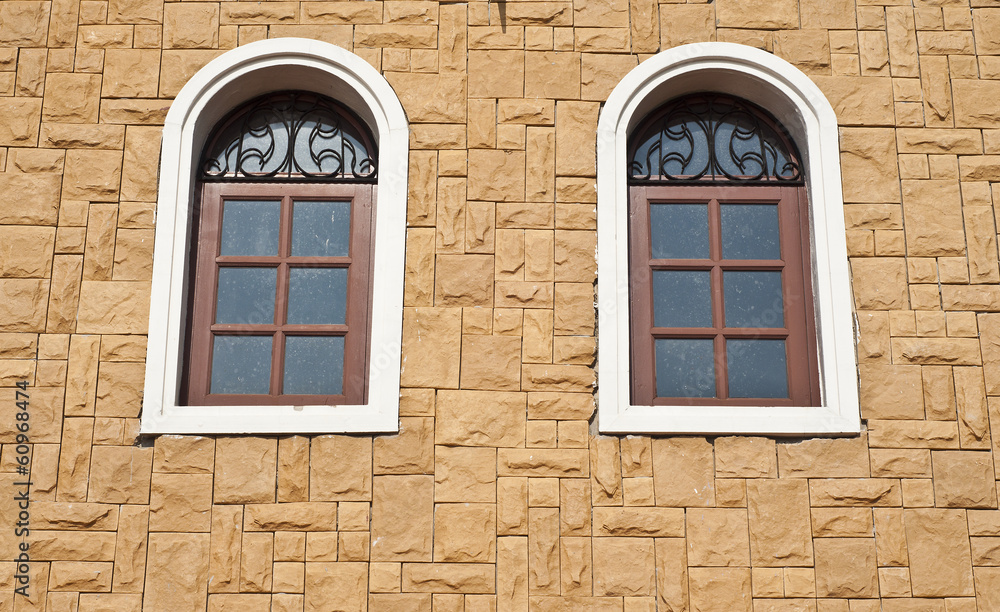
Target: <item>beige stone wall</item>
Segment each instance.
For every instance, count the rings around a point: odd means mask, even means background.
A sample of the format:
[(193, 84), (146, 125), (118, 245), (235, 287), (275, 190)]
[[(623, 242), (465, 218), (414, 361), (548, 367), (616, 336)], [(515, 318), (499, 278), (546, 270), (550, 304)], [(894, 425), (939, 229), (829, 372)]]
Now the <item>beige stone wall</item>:
[[(167, 2), (156, 0), (0, 1), (0, 590), (0, 610), (22, 612), (230, 611), (639, 612), (663, 611), (984, 612), (1000, 610), (1000, 511), (996, 510), (1000, 444), (1000, 293), (995, 198), (1000, 198), (1000, 2), (989, 0), (727, 0), (688, 4), (650, 0), (501, 1)], [(411, 125), (404, 349), (405, 354), (399, 436), (163, 437), (136, 446), (144, 366), (160, 128), (171, 99), (199, 66), (238, 44), (281, 35), (322, 39), (352, 50), (383, 72), (402, 101)], [(705, 39), (733, 41), (770, 50), (808, 73), (832, 101), (840, 120), (845, 206), (858, 326), (858, 356), (865, 432), (858, 438), (802, 441), (744, 437), (607, 437), (594, 434), (595, 129), (601, 103), (622, 75), (658, 50)], [(31, 398), (31, 596), (15, 596), (15, 387), (28, 379)]]

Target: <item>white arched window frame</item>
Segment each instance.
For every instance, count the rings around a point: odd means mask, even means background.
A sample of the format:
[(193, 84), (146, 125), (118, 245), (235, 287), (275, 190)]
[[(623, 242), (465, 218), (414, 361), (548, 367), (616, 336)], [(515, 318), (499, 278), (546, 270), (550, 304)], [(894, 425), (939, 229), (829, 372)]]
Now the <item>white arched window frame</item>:
[[(653, 56), (628, 73), (611, 93), (600, 115), (597, 137), (599, 366), (598, 371), (599, 431), (606, 433), (664, 433), (814, 435), (847, 435), (861, 430), (850, 283), (844, 222), (837, 118), (830, 104), (816, 85), (803, 73), (784, 60), (757, 49), (733, 43), (707, 42), (680, 46)], [(817, 407), (721, 406), (639, 406), (630, 404), (630, 363), (628, 215), (629, 187), (627, 165), (628, 138), (632, 130), (650, 112), (667, 101), (690, 93), (708, 91), (728, 94), (754, 102), (777, 117), (800, 148), (804, 163), (810, 215), (812, 282), (819, 356), (821, 405)]]
[[(398, 420), (408, 149), (408, 126), (402, 106), (389, 84), (372, 66), (351, 52), (324, 42), (294, 38), (281, 38), (255, 42), (226, 52), (197, 72), (176, 96), (166, 118), (162, 139), (148, 342), (141, 434), (397, 432)], [(306, 90), (331, 97), (352, 110), (371, 127), (379, 150), (373, 273), (371, 343), (367, 405), (335, 406), (198, 406), (178, 405), (187, 314), (185, 310), (195, 184), (195, 169), (205, 141), (214, 126), (232, 109), (257, 96), (279, 90)]]

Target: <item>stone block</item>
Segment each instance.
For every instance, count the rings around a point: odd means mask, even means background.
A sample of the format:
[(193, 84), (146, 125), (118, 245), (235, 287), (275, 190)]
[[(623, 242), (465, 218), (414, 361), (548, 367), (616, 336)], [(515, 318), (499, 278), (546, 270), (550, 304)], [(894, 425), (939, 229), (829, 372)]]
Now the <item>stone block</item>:
[(925, 449), (870, 449), (872, 475), (878, 477), (905, 478), (929, 478), (931, 474), (931, 465), (930, 452)]
[(557, 101), (556, 122), (556, 174), (562, 176), (577, 176), (590, 177), (596, 174), (596, 160), (593, 154), (596, 144), (596, 128), (599, 109), (599, 103), (593, 102)]
[(689, 564), (695, 566), (750, 566), (749, 531), (747, 513), (742, 509), (700, 508), (689, 510), (686, 514), (686, 532)]
[(0, 21), (5, 25), (0, 32), (0, 45), (13, 47), (45, 47), (48, 30), (50, 9), (49, 3), (34, 1), (13, 1), (0, 6)]
[(595, 374), (592, 368), (578, 365), (563, 365), (532, 364), (522, 366), (521, 380), (522, 388), (527, 391), (559, 391), (582, 392), (589, 391), (596, 383)]
[(747, 482), (748, 521), (749, 525), (751, 561), (754, 566), (767, 567), (796, 566), (809, 566), (813, 564), (813, 550), (809, 508), (809, 490), (805, 480), (782, 480), (754, 479)]
[(586, 449), (500, 449), (498, 453), (498, 476), (509, 476), (570, 477), (586, 477), (590, 475), (588, 455)]
[(0, 226), (0, 275), (6, 278), (47, 278), (51, 275), (52, 258), (55, 240), (55, 228), (45, 227)]
[(63, 562), (58, 561), (50, 563), (49, 577), (47, 587), (49, 591), (70, 591), (109, 592), (111, 588), (112, 563), (102, 562)]
[(972, 339), (958, 338), (899, 338), (892, 341), (893, 358), (894, 362), (928, 365), (981, 365), (981, 356), (978, 350), (978, 342)]
[[(524, 96), (529, 99), (578, 99), (580, 95), (581, 58), (579, 53), (554, 51), (542, 51), (524, 53)], [(501, 105), (501, 118), (503, 109)]]
[(261, 438), (241, 437), (239, 438), (220, 438), (216, 439), (214, 502), (219, 503), (254, 503), (274, 502), (275, 496), (277, 448), (277, 440)]
[(448, 503), (436, 505), (434, 516), (434, 560), (438, 562), (479, 562), (492, 563), (496, 561), (496, 510), (493, 504)]
[(372, 493), (372, 438), (338, 435), (331, 435), (313, 438), (310, 447), (310, 500), (335, 501), (370, 501)]
[(306, 563), (305, 576), (304, 610), (308, 612), (357, 611), (365, 610), (368, 599), (368, 564), (358, 562), (344, 563), (312, 562)]
[(211, 531), (212, 481), (212, 474), (172, 474), (154, 473), (151, 480), (149, 523), (149, 531), (206, 532)]
[(611, 537), (593, 539), (594, 559), (594, 594), (600, 596), (650, 596), (655, 594), (655, 560), (653, 540), (649, 538), (628, 538)]
[(105, 53), (105, 66), (101, 96), (113, 98), (128, 98), (132, 97), (151, 98), (156, 97), (159, 77), (160, 53), (159, 49), (107, 49)]
[(147, 537), (149, 510), (142, 505), (122, 506), (119, 516), (114, 560), (113, 591), (139, 594), (142, 590), (146, 565)]
[[(462, 446), (489, 446), (508, 447), (523, 446), (525, 437), (526, 397), (523, 393), (480, 391), (459, 391), (439, 390), (437, 404), (437, 424), (435, 432), (435, 443)], [(481, 417), (485, 414), (491, 415), (488, 420)]]
[(152, 449), (112, 446), (98, 446), (93, 448), (91, 455), (90, 479), (88, 493), (88, 500), (106, 503), (130, 503), (145, 504), (149, 502), (152, 455)]
[(519, 202), (524, 201), (525, 189), (525, 153), (521, 151), (484, 149), (470, 149), (469, 154), (468, 174), (469, 178), (469, 199), (490, 201)]
[(177, 49), (200, 48), (204, 49), (217, 48), (219, 43), (220, 10), (218, 5), (207, 3), (192, 3), (188, 4), (165, 5), (163, 11), (163, 48)]
[(776, 449), (774, 440), (758, 437), (732, 436), (717, 438), (714, 443), (715, 459), (715, 476), (723, 478), (739, 478), (772, 477), (776, 476), (777, 472)]
[(456, 593), (494, 593), (496, 584), (495, 566), (491, 564), (473, 563), (403, 563), (403, 591), (410, 592)]
[(193, 473), (202, 474), (213, 473), (215, 457), (215, 439), (197, 436), (180, 436), (168, 435), (158, 437), (155, 443), (153, 465), (153, 472), (176, 473)]
[(867, 437), (863, 434), (854, 438), (827, 439), (819, 438), (792, 444), (781, 444), (777, 446), (778, 465), (781, 477), (835, 478), (852, 477), (866, 477), (870, 475), (867, 454)]
[(393, 476), (374, 477), (371, 525), (372, 542), (371, 547), (371, 560), (376, 561), (432, 561), (434, 507), (433, 500), (434, 486), (433, 476)]
[(209, 550), (209, 534), (162, 533), (149, 535), (149, 554), (143, 598), (144, 605), (160, 609), (205, 610), (208, 582)]
[(0, 99), (0, 146), (35, 146), (38, 141), (38, 136), (42, 107), (42, 98), (36, 98), (9, 97)]
[(437, 255), (435, 271), (435, 305), (440, 306), (492, 306), (493, 298), (493, 279), (494, 257), (487, 255)]
[(414, 474), (434, 472), (434, 435), (433, 418), (405, 417), (400, 418), (398, 435), (376, 437), (373, 442), (374, 474)]
[(466, 119), (466, 96), (467, 84), (465, 75), (414, 73), (405, 73), (389, 72), (386, 76), (393, 88), (397, 92), (404, 107), (407, 111), (410, 121), (420, 123), (464, 123)]
[(972, 596), (974, 591), (970, 548), (968, 541), (968, 524), (963, 510), (929, 509), (908, 509), (903, 512), (907, 546), (909, 554), (911, 586), (913, 595), (917, 597)]
[(497, 502), (496, 450), (492, 448), (481, 448), (437, 446), (434, 454), (435, 500), (441, 502)]
[(921, 419), (924, 413), (923, 392), (920, 366), (903, 365), (871, 364), (860, 366), (861, 398), (863, 418), (889, 419)]
[(812, 508), (811, 513), (814, 537), (824, 537), (863, 538), (870, 537), (874, 530), (872, 508)]
[(14, 225), (55, 225), (58, 218), (60, 185), (61, 179), (59, 175), (54, 173), (33, 174), (7, 173), (0, 173), (0, 223)]
[(652, 443), (654, 488), (657, 506), (714, 506), (714, 488), (713, 447), (703, 438), (655, 438)]
[(338, 525), (337, 517), (338, 505), (332, 502), (292, 502), (279, 504), (249, 504), (245, 506), (244, 527), (245, 531), (263, 531), (267, 532), (284, 531), (316, 531), (320, 532), (335, 531)]
[[(893, 96), (891, 79), (871, 76), (821, 76), (815, 75), (810, 77), (820, 88), (829, 100), (835, 111), (840, 125), (863, 126), (892, 126), (895, 122)], [(877, 147), (867, 152), (879, 158), (884, 156), (884, 148)], [(884, 144), (885, 138), (892, 139), (892, 133), (884, 132), (879, 139)], [(862, 136), (861, 141), (868, 140), (872, 136)], [(871, 199), (862, 201), (899, 201)], [(850, 201), (857, 201), (852, 198), (844, 197)], [(842, 142), (842, 150), (847, 150)], [(845, 172), (844, 177), (852, 176)], [(875, 182), (873, 178), (868, 182)]]
[(954, 97), (955, 123), (956, 127), (983, 128), (994, 128), (1000, 126), (1000, 97), (1000, 88), (996, 82), (991, 80), (977, 80), (955, 79), (951, 82)]
[(681, 537), (684, 533), (684, 512), (679, 509), (669, 508), (639, 508), (599, 507), (593, 509), (593, 528), (596, 536), (659, 537)]
[(844, 478), (833, 478), (829, 479), (814, 479), (809, 481), (810, 499), (812, 505), (817, 507), (832, 506), (898, 506), (902, 505), (899, 480), (889, 479), (862, 478), (858, 479)]
[(243, 508), (239, 506), (213, 506), (212, 514), (210, 559), (208, 568), (209, 574), (209, 582), (212, 592), (239, 592), (243, 518)]
[(689, 591), (692, 612), (707, 612), (711, 610), (724, 609), (731, 612), (750, 612), (752, 608), (751, 589), (751, 568), (689, 568)]
[(996, 481), (991, 453), (966, 451), (932, 451), (932, 458), (934, 469), (934, 485), (936, 506), (956, 508), (995, 508), (997, 504)]
[(403, 355), (421, 355), (425, 357), (410, 364), (404, 359), (401, 371), (401, 385), (412, 387), (458, 388), (459, 384), (462, 309), (426, 308), (405, 308), (404, 312)]
[(819, 538), (814, 543), (816, 554), (816, 588), (818, 596), (833, 597), (874, 597), (879, 594), (876, 562), (875, 541), (870, 538)]
[(74, 530), (115, 531), (118, 527), (118, 521), (119, 511), (117, 506), (106, 504), (51, 502), (44, 502), (40, 501), (32, 504), (32, 526), (40, 530)]
[(54, 73), (47, 76), (44, 102), (42, 106), (41, 120), (48, 122), (71, 123), (97, 123), (99, 110), (102, 78), (100, 74), (68, 73)]

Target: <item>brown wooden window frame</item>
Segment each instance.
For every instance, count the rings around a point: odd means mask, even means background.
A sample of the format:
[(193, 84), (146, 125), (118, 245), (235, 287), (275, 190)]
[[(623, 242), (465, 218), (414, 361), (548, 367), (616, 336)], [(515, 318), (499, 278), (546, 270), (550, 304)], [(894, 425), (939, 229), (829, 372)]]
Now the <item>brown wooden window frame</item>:
[[(634, 185), (630, 187), (630, 265), (631, 397), (635, 405), (675, 405), (820, 406), (820, 387), (811, 283), (808, 212), (804, 186), (752, 185), (712, 185)], [(786, 343), (786, 361), (789, 398), (729, 398), (725, 340), (739, 338), (784, 339)], [(712, 338), (715, 366), (716, 395), (711, 397), (657, 397), (656, 391), (654, 342), (660, 338)], [(781, 270), (784, 328), (732, 328), (724, 326), (723, 270)], [(653, 326), (653, 295), (651, 279), (653, 270), (706, 270), (711, 272), (712, 326), (700, 328), (666, 328)], [(650, 232), (650, 203), (703, 203), (708, 205), (710, 258), (658, 260), (651, 257)], [(721, 253), (720, 204), (777, 204), (781, 260), (726, 260)]]
[[(202, 182), (199, 187), (197, 221), (192, 248), (193, 265), (189, 301), (190, 321), (181, 396), (186, 405), (359, 405), (367, 403), (367, 385), (370, 351), (373, 244), (372, 235), (375, 206), (375, 185), (358, 183), (302, 182)], [(297, 335), (345, 337), (343, 393), (336, 395), (285, 394), (280, 391), (284, 372), (284, 338)], [(270, 335), (272, 340), (269, 394), (214, 394), (210, 392), (213, 337), (217, 335)], [(286, 323), (289, 271), (293, 267), (348, 269), (345, 325), (290, 325)], [(218, 272), (223, 267), (273, 267), (277, 269), (274, 321), (260, 324), (215, 324)], [(223, 202), (228, 199), (281, 201), (278, 256), (220, 256)], [(304, 257), (291, 255), (292, 208), (295, 201), (339, 201), (351, 201), (349, 252), (348, 257)]]

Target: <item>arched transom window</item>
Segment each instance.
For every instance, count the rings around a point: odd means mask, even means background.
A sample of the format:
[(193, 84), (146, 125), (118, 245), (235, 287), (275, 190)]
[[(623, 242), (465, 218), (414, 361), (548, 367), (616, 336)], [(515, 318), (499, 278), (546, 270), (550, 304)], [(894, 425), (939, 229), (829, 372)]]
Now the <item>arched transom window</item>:
[(244, 104), (218, 124), (206, 144), (198, 169), (199, 201), (190, 305), (190, 328), (182, 392), (188, 405), (365, 404), (368, 374), (374, 189), (377, 178), (377, 151), (371, 132), (353, 113), (330, 98), (307, 92), (288, 91), (263, 95)]

